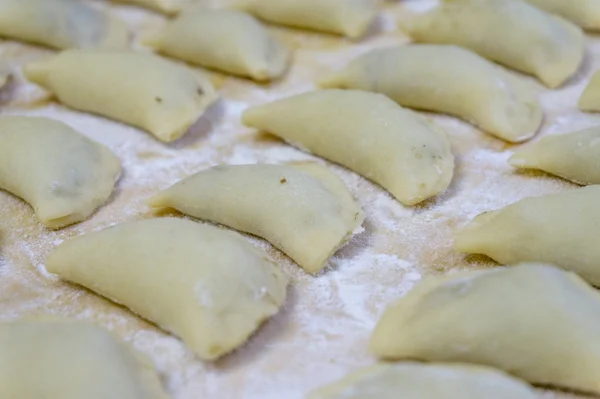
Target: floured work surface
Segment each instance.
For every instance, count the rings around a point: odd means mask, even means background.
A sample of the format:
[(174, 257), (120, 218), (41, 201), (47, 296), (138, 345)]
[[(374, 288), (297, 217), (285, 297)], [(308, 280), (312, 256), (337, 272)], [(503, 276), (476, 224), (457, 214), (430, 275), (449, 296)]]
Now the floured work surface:
[[(365, 229), (331, 259), (330, 265), (320, 276), (311, 277), (260, 238), (247, 237), (253, 244), (266, 249), (293, 281), (284, 310), (265, 325), (243, 348), (213, 364), (198, 362), (181, 342), (120, 307), (81, 288), (62, 283), (45, 272), (44, 261), (49, 252), (63, 240), (118, 223), (154, 216), (144, 202), (151, 196), (186, 176), (220, 163), (237, 164), (299, 160), (320, 160), (284, 144), (276, 139), (241, 126), (239, 117), (246, 107), (312, 89), (314, 80), (370, 49), (409, 42), (408, 38), (395, 29), (395, 18), (405, 18), (436, 3), (428, 0), (397, 1), (382, 1), (383, 13), (375, 33), (358, 43), (331, 36), (277, 28), (272, 30), (296, 50), (292, 69), (283, 81), (263, 86), (241, 79), (209, 74), (223, 97), (184, 138), (169, 146), (161, 143), (142, 131), (92, 115), (72, 111), (53, 102), (27, 106), (33, 99), (42, 100), (45, 92), (17, 76), (0, 94), (0, 114), (42, 115), (58, 119), (113, 150), (123, 161), (124, 173), (110, 202), (85, 222), (57, 231), (48, 231), (37, 220), (28, 204), (0, 190), (0, 321), (44, 315), (57, 315), (92, 321), (109, 328), (154, 359), (170, 393), (177, 399), (210, 398), (300, 398), (312, 389), (376, 361), (367, 353), (367, 342), (377, 320), (386, 305), (410, 289), (423, 275), (495, 266), (490, 260), (455, 253), (452, 249), (452, 235), (477, 214), (504, 206), (524, 197), (556, 192), (576, 186), (543, 173), (515, 172), (506, 162), (515, 148), (451, 117), (426, 114), (449, 135), (458, 164), (453, 182), (446, 194), (415, 207), (404, 207), (383, 190), (340, 166), (327, 164), (343, 179), (366, 213)], [(546, 117), (541, 135), (568, 132), (600, 124), (600, 115), (582, 113), (576, 109), (577, 99), (594, 70), (600, 68), (600, 38), (587, 34), (587, 54), (583, 69), (562, 88), (550, 91), (531, 78), (527, 80), (539, 90)], [(18, 69), (22, 64), (53, 52), (9, 41), (0, 41), (0, 68)], [(127, 21), (138, 36), (159, 26), (163, 17), (134, 7), (110, 5), (114, 13)], [(576, 396), (539, 390), (542, 398), (564, 398)]]

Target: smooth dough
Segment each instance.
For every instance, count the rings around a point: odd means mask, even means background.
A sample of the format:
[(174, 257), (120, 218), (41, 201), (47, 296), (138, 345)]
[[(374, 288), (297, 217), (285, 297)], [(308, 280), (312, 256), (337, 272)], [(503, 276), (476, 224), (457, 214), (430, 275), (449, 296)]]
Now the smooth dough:
[(302, 163), (287, 165), (275, 165), (271, 164), (253, 165), (219, 166), (198, 173), (183, 180), (151, 199), (150, 204), (155, 207), (170, 207), (189, 215), (218, 223), (262, 237), (289, 256), (309, 273), (317, 273), (323, 269), (332, 255), (352, 237), (353, 233), (362, 223), (365, 217), (342, 181), (325, 167), (315, 163)]
[(537, 398), (533, 389), (525, 383), (496, 369), (475, 365), (455, 363), (428, 364), (413, 362), (403, 362), (399, 363), (384, 363), (362, 369), (347, 376), (335, 383), (317, 390), (308, 395), (307, 399), (450, 399), (533, 399)]
[(41, 117), (0, 116), (0, 188), (8, 191), (22, 198), (32, 206), (38, 219), (47, 227), (58, 228), (85, 220), (110, 197), (121, 170), (120, 161), (108, 148), (91, 140), (59, 121)]
[(169, 22), (160, 33), (149, 38), (144, 42), (164, 54), (206, 67), (220, 70), (224, 72), (251, 78), (258, 81), (268, 81), (281, 76), (286, 70), (291, 58), (291, 52), (275, 39), (260, 22), (250, 15), (239, 11), (220, 9), (213, 10), (202, 7), (191, 7)]
[(164, 13), (169, 15), (173, 15), (178, 13), (186, 4), (190, 2), (190, 0), (111, 0), (118, 3), (122, 3), (135, 5)]
[(525, 0), (528, 2), (537, 7), (547, 11), (561, 16), (571, 21), (577, 25), (587, 30), (600, 30), (600, 0)]
[(559, 17), (547, 13), (531, 5), (519, 0), (448, 0), (431, 11), (416, 17), (405, 26), (415, 41), (445, 44), (454, 44), (470, 49), (491, 60), (539, 78), (543, 83), (552, 88), (559, 86), (576, 73), (583, 59), (584, 51), (584, 35), (579, 27)]
[(578, 108), (583, 111), (594, 112), (600, 111), (600, 69), (594, 73), (585, 89), (584, 90), (579, 100), (578, 104)]
[(365, 35), (377, 16), (377, 9), (371, 0), (304, 0), (300, 1), (294, 0), (239, 0), (238, 7), (268, 22), (299, 28), (338, 34), (353, 38), (359, 38)]
[(126, 24), (120, 20), (79, 1), (67, 0), (0, 0), (0, 36), (46, 46), (59, 49), (100, 47), (105, 48), (121, 49), (129, 47), (129, 34)]
[(536, 142), (517, 150), (509, 160), (510, 165), (518, 168), (537, 169), (556, 175), (579, 184), (600, 184), (600, 127), (593, 127), (583, 130), (564, 134), (547, 136)]
[(543, 262), (553, 264), (570, 271), (576, 272), (593, 285), (600, 286), (600, 246), (597, 242), (597, 238), (600, 234), (600, 186), (594, 185), (549, 195), (526, 198), (496, 211), (484, 213), (478, 216), (462, 231), (456, 236), (455, 249), (460, 252), (486, 255), (503, 264), (511, 264), (521, 262)]
[(390, 192), (399, 201), (408, 205), (414, 205), (442, 192), (447, 188), (453, 176), (454, 160), (447, 137), (433, 130), (419, 115), (403, 108), (384, 95), (362, 91), (329, 89), (302, 94), (246, 110), (242, 118), (245, 125), (260, 129), (280, 137), (291, 144), (342, 165), (374, 181)]
[(67, 280), (81, 285), (127, 307), (135, 313), (155, 323), (162, 328), (180, 337), (199, 358), (213, 360), (239, 347), (270, 317), (278, 312), (286, 297), (287, 279), (277, 267), (236, 233), (186, 220), (173, 218), (160, 218), (125, 223), (66, 241), (51, 253), (46, 264), (47, 270)]
[(324, 87), (350, 88), (378, 92), (384, 94), (403, 106), (450, 114), (471, 122), (493, 135), (510, 142), (520, 142), (533, 137), (541, 125), (543, 113), (535, 95), (525, 83), (485, 59), (470, 51), (456, 46), (422, 44), (376, 49), (352, 61), (345, 69), (324, 78), (319, 84)]
[(404, 297), (385, 311), (371, 338), (371, 349), (377, 356), (388, 359), (415, 359), (431, 361), (474, 363), (498, 368), (533, 383), (569, 388), (586, 392), (600, 393), (600, 340), (600, 294), (576, 275), (547, 265), (535, 264), (525, 264), (512, 267), (474, 271), (426, 278)]
[(100, 115), (144, 129), (162, 141), (170, 142), (182, 137), (194, 123), (217, 98), (215, 91), (210, 82), (205, 78), (184, 67), (150, 54), (124, 51), (82, 50), (67, 50), (55, 56), (26, 65), (24, 71), (28, 79), (42, 86), (54, 94), (60, 102), (72, 108)]

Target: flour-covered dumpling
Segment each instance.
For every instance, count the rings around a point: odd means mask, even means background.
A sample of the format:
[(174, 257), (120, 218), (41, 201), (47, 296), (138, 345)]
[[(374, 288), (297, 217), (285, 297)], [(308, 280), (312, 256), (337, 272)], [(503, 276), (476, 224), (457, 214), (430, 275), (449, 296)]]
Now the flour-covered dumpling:
[(165, 330), (179, 336), (190, 349), (201, 359), (213, 360), (241, 346), (260, 325), (279, 310), (285, 300), (287, 280), (280, 270), (260, 252), (244, 240), (239, 234), (212, 226), (174, 218), (160, 218), (125, 223), (97, 232), (89, 233), (64, 242), (51, 253), (46, 264), (47, 270), (69, 281), (79, 284), (124, 306), (140, 316), (153, 322)]
[(533, 389), (524, 382), (496, 369), (475, 365), (456, 363), (427, 364), (414, 362), (402, 362), (380, 364), (362, 369), (350, 374), (339, 381), (328, 386), (316, 390), (308, 395), (307, 399), (396, 399), (400, 398), (413, 399), (531, 399), (537, 398)]
[(576, 275), (547, 265), (537, 264), (523, 264), (512, 267), (466, 272), (426, 278), (404, 297), (387, 309), (379, 321), (371, 338), (371, 351), (378, 356), (387, 359), (415, 359), (431, 361), (474, 363), (494, 367), (533, 383), (567, 388), (585, 392), (600, 393), (600, 342), (597, 338), (600, 333), (600, 294)]
[(568, 1), (562, 0), (525, 0), (533, 5), (549, 12), (563, 17), (571, 21), (577, 25), (587, 30), (600, 30), (600, 0), (572, 0)]
[(170, 142), (180, 138), (217, 98), (214, 88), (208, 80), (186, 68), (154, 55), (127, 51), (69, 50), (52, 57), (28, 64), (24, 70), (28, 79), (42, 86), (54, 94), (60, 102), (74, 109), (93, 113), (136, 126), (151, 133), (161, 141)]
[(344, 90), (330, 89), (306, 93), (248, 109), (243, 114), (243, 124), (260, 129), (280, 137), (291, 144), (342, 165), (378, 183), (402, 203), (412, 206), (444, 191), (452, 179), (454, 168), (454, 160), (447, 137), (435, 131), (418, 115), (401, 107), (384, 95), (355, 90)]
[(146, 8), (170, 15), (178, 13), (190, 0), (111, 0), (117, 3), (121, 3), (130, 4)]
[(0, 323), (0, 397), (8, 399), (105, 399), (109, 398), (128, 399), (168, 399), (153, 365), (150, 361), (102, 328), (83, 322), (59, 320), (61, 321), (25, 321), (5, 323)]
[(42, 223), (51, 228), (58, 228), (87, 219), (95, 210), (106, 202), (110, 196), (121, 170), (120, 161), (108, 148), (91, 140), (59, 121), (40, 117), (0, 116), (0, 188), (8, 191), (27, 201), (33, 208), (37, 217)]
[(315, 163), (301, 163), (286, 165), (275, 165), (271, 164), (253, 165), (219, 166), (200, 172), (183, 180), (151, 199), (150, 204), (155, 207), (169, 207), (190, 215), (218, 223), (262, 237), (289, 256), (309, 273), (317, 273), (323, 269), (334, 252), (348, 241), (360, 226), (364, 218), (360, 209), (341, 180), (326, 168)]
[(551, 88), (559, 86), (576, 73), (583, 59), (584, 51), (584, 35), (579, 27), (561, 18), (545, 12), (521, 0), (447, 0), (436, 8), (409, 21), (406, 27), (414, 40), (420, 42), (458, 45), (469, 49), (491, 60), (536, 77)]
[(304, 0), (300, 1), (294, 0), (238, 0), (238, 7), (268, 22), (299, 28), (338, 34), (353, 38), (359, 38), (365, 34), (374, 21), (377, 15), (377, 8), (371, 0)]
[(594, 73), (586, 87), (583, 92), (579, 100), (578, 104), (578, 108), (583, 111), (592, 112), (600, 112), (600, 69)]
[(350, 88), (378, 92), (384, 94), (403, 106), (450, 114), (471, 122), (497, 137), (512, 142), (524, 141), (535, 135), (542, 121), (542, 110), (536, 96), (526, 84), (487, 60), (468, 50), (450, 45), (432, 45), (424, 44), (393, 47), (374, 50), (354, 60), (345, 68), (324, 78), (319, 84), (324, 87)]
[(474, 218), (468, 226), (456, 236), (455, 249), (460, 252), (486, 255), (503, 264), (509, 264), (521, 262), (546, 262), (579, 274), (593, 285), (600, 286), (600, 247), (597, 242), (597, 238), (600, 234), (600, 206), (600, 186), (595, 185), (544, 196), (526, 198), (498, 210), (484, 213)]
[(510, 165), (520, 168), (533, 169), (538, 169), (561, 177), (579, 184), (600, 184), (600, 127), (595, 127), (583, 130), (564, 134), (547, 136), (536, 142), (517, 150), (509, 160)]
[(129, 34), (126, 24), (120, 20), (79, 1), (65, 0), (0, 0), (0, 36), (59, 49), (100, 47), (105, 48), (126, 48), (129, 44)]
[(239, 11), (221, 9), (213, 10), (202, 7), (191, 7), (169, 22), (161, 32), (147, 40), (146, 43), (155, 48), (161, 53), (196, 64), (228, 73), (249, 77), (258, 81), (268, 81), (280, 76), (286, 71), (292, 53), (275, 39), (260, 22), (250, 15)]

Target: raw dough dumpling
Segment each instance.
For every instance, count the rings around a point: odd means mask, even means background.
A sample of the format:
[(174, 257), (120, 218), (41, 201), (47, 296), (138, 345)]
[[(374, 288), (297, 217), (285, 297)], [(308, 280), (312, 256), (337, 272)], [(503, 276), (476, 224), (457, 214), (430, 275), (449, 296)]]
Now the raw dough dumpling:
[(380, 364), (362, 369), (347, 376), (338, 382), (319, 389), (308, 395), (307, 399), (450, 399), (533, 399), (537, 398), (533, 389), (525, 383), (496, 369), (474, 365), (455, 363), (427, 364), (412, 362), (404, 362), (393, 364)]
[(583, 111), (594, 112), (600, 111), (600, 69), (594, 73), (588, 84), (584, 90), (579, 100), (578, 104), (578, 108)]
[(8, 399), (105, 399), (109, 398), (128, 399), (167, 399), (153, 365), (150, 361), (113, 337), (108, 331), (88, 323), (65, 321), (36, 321), (0, 323), (0, 397)]
[(386, 95), (403, 106), (451, 114), (472, 122), (488, 132), (510, 142), (519, 142), (529, 139), (537, 132), (542, 120), (542, 111), (536, 96), (522, 81), (471, 51), (454, 46), (425, 44), (394, 47), (374, 50), (354, 60), (344, 69), (327, 77), (320, 82), (320, 86), (357, 89), (378, 92)]
[(403, 108), (384, 95), (355, 90), (343, 90), (331, 89), (306, 93), (248, 109), (243, 115), (243, 123), (278, 136), (291, 144), (342, 165), (374, 181), (390, 192), (399, 201), (408, 205), (414, 205), (442, 192), (447, 188), (453, 176), (454, 160), (447, 137), (433, 130), (419, 115)]
[(162, 141), (171, 142), (181, 137), (218, 97), (209, 81), (186, 68), (154, 55), (135, 52), (91, 50), (69, 50), (52, 57), (26, 65), (24, 71), (28, 79), (42, 86), (54, 94), (60, 102), (75, 109), (93, 113), (133, 125), (148, 131)]
[(151, 205), (155, 207), (170, 207), (187, 214), (235, 228), (264, 238), (293, 259), (309, 273), (317, 273), (323, 269), (334, 252), (348, 241), (364, 219), (362, 212), (341, 180), (326, 168), (315, 163), (301, 163), (288, 165), (253, 165), (219, 166), (203, 171), (187, 178), (151, 199)]
[(161, 12), (166, 14), (171, 15), (178, 13), (190, 0), (111, 0), (118, 3), (123, 3), (135, 5), (146, 8)]
[(292, 53), (277, 41), (258, 20), (246, 13), (230, 10), (213, 10), (202, 7), (193, 7), (186, 10), (173, 20), (171, 20), (159, 34), (146, 40), (148, 44), (164, 54), (203, 66), (246, 77), (259, 81), (267, 81), (281, 76), (287, 68)]
[(415, 359), (431, 361), (474, 363), (498, 368), (533, 383), (563, 387), (588, 392), (600, 393), (600, 340), (600, 294), (576, 275), (547, 265), (535, 264), (525, 264), (512, 267), (466, 272), (426, 278), (404, 297), (385, 311), (371, 338), (371, 349), (377, 356), (388, 359)]
[(448, 0), (433, 10), (417, 17), (408, 23), (407, 29), (415, 41), (445, 44), (454, 44), (470, 49), (491, 60), (539, 78), (543, 83), (552, 88), (559, 86), (577, 71), (583, 59), (584, 51), (584, 35), (580, 28), (561, 18), (547, 13), (531, 5), (519, 0)]
[(521, 262), (546, 262), (579, 274), (593, 285), (600, 286), (600, 246), (596, 240), (600, 235), (600, 186), (596, 185), (543, 196), (526, 198), (496, 211), (483, 213), (475, 218), (456, 238), (455, 249), (460, 252), (486, 255), (503, 264), (509, 264)]
[(127, 307), (137, 314), (155, 323), (162, 328), (180, 337), (189, 348), (202, 359), (213, 360), (241, 346), (262, 323), (278, 312), (286, 297), (287, 279), (276, 266), (238, 234), (212, 226), (174, 218), (160, 218), (125, 223), (69, 240), (57, 247), (47, 260), (47, 270), (65, 279), (81, 285)]
[(238, 7), (268, 22), (299, 28), (338, 34), (353, 38), (359, 38), (365, 34), (377, 16), (377, 9), (371, 0), (301, 0), (239, 0)]
[(580, 131), (564, 134), (547, 136), (536, 142), (517, 150), (509, 160), (510, 165), (518, 168), (539, 169), (580, 184), (600, 184), (600, 127), (594, 127)]
[(107, 201), (113, 191), (114, 185), (121, 171), (120, 161), (108, 148), (91, 140), (59, 121), (40, 117), (0, 116), (0, 188), (8, 191), (22, 198), (32, 206), (40, 222), (51, 228), (58, 228), (85, 220), (99, 207)]
[(559, 15), (571, 21), (577, 25), (587, 30), (600, 30), (600, 0), (525, 0), (530, 3), (549, 12)]
[(0, 0), (0, 36), (47, 46), (59, 49), (100, 47), (107, 48), (126, 48), (129, 44), (129, 34), (126, 24), (120, 20), (79, 1), (67, 0)]

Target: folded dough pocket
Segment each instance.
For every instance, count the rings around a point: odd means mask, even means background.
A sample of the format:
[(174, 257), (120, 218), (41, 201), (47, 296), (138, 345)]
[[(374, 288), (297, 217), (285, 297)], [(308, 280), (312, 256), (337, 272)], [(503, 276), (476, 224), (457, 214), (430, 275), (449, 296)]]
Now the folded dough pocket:
[(423, 118), (403, 108), (384, 95), (362, 91), (329, 89), (306, 93), (248, 109), (244, 113), (242, 118), (245, 125), (263, 130), (280, 137), (291, 144), (342, 165), (368, 178), (382, 186), (401, 202), (408, 205), (414, 205), (444, 191), (452, 179), (454, 168), (454, 160), (447, 137), (433, 130)]
[(81, 285), (120, 304), (164, 329), (180, 337), (191, 350), (202, 359), (213, 360), (241, 346), (260, 325), (279, 310), (285, 300), (287, 280), (280, 270), (261, 253), (249, 244), (238, 234), (215, 227), (177, 218), (160, 218), (125, 223), (66, 241), (51, 253), (46, 264), (47, 270), (67, 280)]
[(554, 14), (561, 16), (587, 30), (596, 31), (600, 30), (600, 0), (579, 0), (575, 1), (553, 0), (526, 0), (526, 1), (539, 8)]
[(415, 41), (444, 44), (453, 44), (467, 48), (491, 60), (536, 77), (549, 87), (553, 88), (558, 87), (577, 72), (584, 56), (584, 36), (582, 30), (572, 23), (561, 18), (547, 13), (521, 0), (447, 0), (434, 9), (407, 22), (405, 27)]
[(165, 399), (169, 398), (162, 387), (158, 376), (151, 362), (128, 346), (115, 338), (106, 330), (89, 323), (62, 321), (20, 322), (0, 323), (0, 397), (8, 399), (35, 398), (56, 399)]
[(600, 342), (597, 337), (600, 330), (600, 294), (576, 275), (548, 265), (538, 264), (522, 264), (517, 266), (451, 274), (426, 278), (405, 296), (386, 310), (377, 325), (371, 339), (371, 351), (384, 359), (416, 359), (428, 361), (465, 362), (495, 367), (535, 384), (548, 385), (598, 394), (600, 390)]
[(299, 28), (338, 34), (353, 38), (359, 38), (365, 34), (373, 23), (377, 15), (377, 8), (371, 0), (304, 0), (300, 1), (294, 0), (239, 0), (237, 6), (242, 9), (268, 22)]
[(39, 117), (0, 116), (0, 188), (8, 191), (22, 198), (32, 206), (38, 219), (49, 228), (58, 228), (84, 220), (109, 199), (121, 170), (120, 161), (108, 148), (91, 140), (62, 123), (51, 119)]
[(126, 24), (120, 20), (79, 1), (65, 0), (0, 0), (0, 36), (55, 48), (59, 49), (78, 48), (92, 48), (97, 47), (119, 49), (127, 48), (129, 44), (129, 34)]
[(149, 132), (163, 142), (170, 142), (182, 137), (194, 123), (217, 98), (214, 88), (208, 80), (187, 68), (150, 54), (128, 51), (82, 50), (67, 50), (55, 56), (26, 65), (24, 71), (28, 79), (42, 86), (54, 94), (61, 103), (75, 109), (96, 114), (133, 125)]
[(523, 199), (496, 211), (484, 213), (474, 218), (472, 222), (456, 236), (455, 245), (456, 250), (467, 253), (484, 254), (501, 263), (508, 264), (523, 262), (543, 262), (553, 264), (564, 269), (577, 273), (593, 285), (600, 286), (600, 247), (597, 242), (600, 232), (600, 186), (594, 185), (586, 187), (548, 195)]
[(155, 207), (170, 207), (189, 215), (218, 223), (265, 238), (276, 247), (288, 255), (309, 273), (317, 273), (323, 269), (334, 252), (348, 241), (364, 219), (360, 209), (343, 183), (326, 168), (315, 163), (303, 163), (287, 165), (256, 165), (218, 166), (198, 173), (183, 180), (151, 199), (150, 204)]
[(249, 14), (230, 10), (213, 10), (200, 7), (191, 7), (169, 22), (161, 32), (147, 40), (146, 43), (155, 48), (161, 53), (196, 64), (228, 73), (251, 78), (258, 81), (268, 81), (281, 76), (287, 68), (291, 57), (291, 52), (276, 40), (261, 23)]
[(345, 68), (322, 79), (319, 85), (326, 87), (358, 89), (382, 93), (403, 106), (450, 114), (472, 122), (486, 131), (509, 142), (519, 142), (531, 138), (538, 130), (542, 121), (542, 112), (541, 107), (535, 95), (525, 83), (471, 51), (451, 45), (432, 45), (424, 44), (403, 46), (374, 50), (354, 60)]

